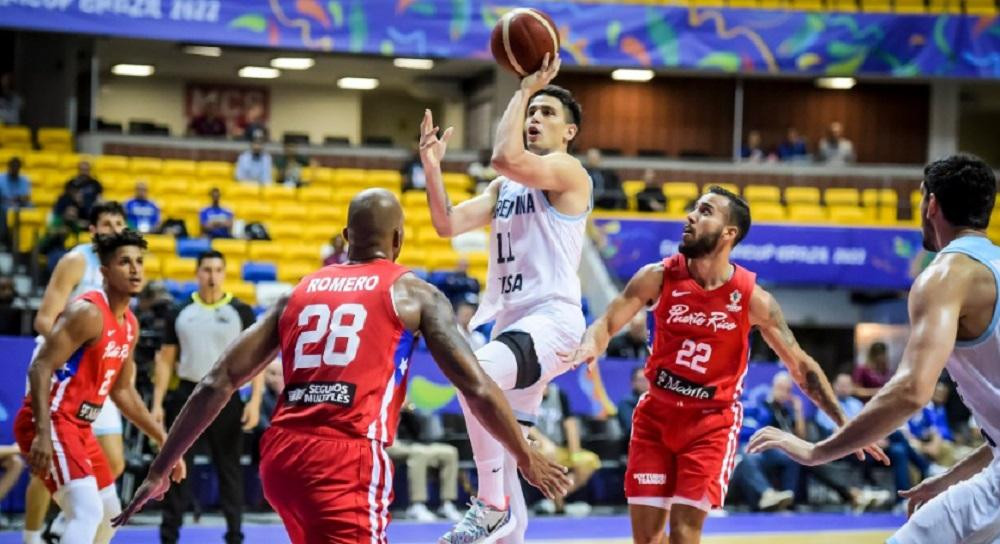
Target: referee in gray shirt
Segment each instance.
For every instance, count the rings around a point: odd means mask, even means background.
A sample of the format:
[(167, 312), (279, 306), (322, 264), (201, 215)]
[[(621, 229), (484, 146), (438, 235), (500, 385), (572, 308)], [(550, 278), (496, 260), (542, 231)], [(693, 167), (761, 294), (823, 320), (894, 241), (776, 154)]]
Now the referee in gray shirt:
[[(198, 256), (196, 275), (199, 290), (177, 308), (168, 321), (162, 347), (156, 359), (152, 411), (154, 418), (171, 425), (197, 384), (211, 369), (226, 347), (255, 321), (252, 308), (223, 290), (226, 261), (219, 251), (207, 251)], [(263, 387), (263, 373), (253, 379), (250, 400), (244, 405), (238, 393), (233, 396), (218, 416), (199, 439), (199, 444), (188, 452), (184, 460), (193, 467), (193, 450), (207, 448), (219, 478), (220, 502), (227, 526), (226, 544), (242, 543), (241, 521), (244, 503), (243, 475), (240, 464), (244, 431), (253, 429), (258, 423)], [(191, 502), (190, 479), (173, 485), (164, 497), (160, 533), (161, 544), (177, 544), (184, 514)], [(180, 381), (174, 390), (167, 392), (175, 372)]]

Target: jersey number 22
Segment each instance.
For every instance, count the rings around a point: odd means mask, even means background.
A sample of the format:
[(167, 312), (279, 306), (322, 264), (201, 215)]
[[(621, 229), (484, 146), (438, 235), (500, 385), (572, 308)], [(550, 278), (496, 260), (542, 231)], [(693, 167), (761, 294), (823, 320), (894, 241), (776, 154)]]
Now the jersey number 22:
[[(299, 315), (298, 322), (299, 327), (308, 326), (313, 317), (317, 317), (315, 329), (301, 331), (296, 346), (294, 356), (294, 369), (319, 367), (321, 363), (330, 366), (347, 366), (355, 359), (360, 343), (358, 334), (363, 327), (368, 313), (363, 305), (353, 303), (339, 305), (332, 313), (329, 305), (315, 304), (305, 306)], [(306, 346), (323, 341), (325, 336), (325, 345), (322, 355), (305, 353)], [(336, 351), (337, 339), (346, 338), (346, 345), (343, 351)], [(345, 318), (351, 316), (350, 324), (344, 324)]]

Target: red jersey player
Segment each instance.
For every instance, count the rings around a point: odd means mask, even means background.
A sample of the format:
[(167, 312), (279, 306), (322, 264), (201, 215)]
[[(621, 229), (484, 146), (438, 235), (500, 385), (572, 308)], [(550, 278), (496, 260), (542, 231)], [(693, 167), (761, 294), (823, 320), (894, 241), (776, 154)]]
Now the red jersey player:
[[(162, 427), (154, 421), (134, 386), (135, 365), (132, 355), (138, 336), (138, 323), (128, 308), (129, 299), (141, 291), (143, 283), (142, 251), (147, 243), (133, 230), (116, 234), (99, 235), (95, 244), (105, 284), (104, 290), (85, 293), (70, 304), (58, 319), (29, 368), (30, 391), (15, 418), (14, 431), (18, 445), (27, 458), (33, 473), (43, 480), (66, 515), (67, 523), (61, 542), (65, 544), (106, 544), (114, 534), (109, 520), (121, 510), (111, 471), (91, 427), (109, 395), (123, 414), (156, 442), (162, 442), (166, 436)], [(183, 478), (185, 468), (182, 462), (173, 464), (175, 478)]]
[(149, 499), (163, 494), (169, 485), (165, 474), (218, 413), (234, 390), (263, 369), (280, 350), (286, 385), (261, 445), (261, 475), (266, 497), (281, 516), (293, 543), (351, 544), (384, 542), (392, 487), (392, 466), (384, 448), (393, 441), (406, 383), (410, 354), (418, 334), (423, 335), (434, 358), (487, 428), (515, 454), (524, 477), (549, 496), (563, 495), (570, 484), (564, 468), (549, 462), (525, 441), (510, 409), (495, 383), (482, 371), (456, 326), (450, 304), (437, 290), (394, 263), (403, 243), (403, 213), (398, 201), (389, 191), (373, 188), (358, 194), (351, 202), (344, 236), (349, 242), (349, 263), (328, 266), (304, 278), (296, 288), (234, 342), (188, 400), (142, 486), (116, 524), (123, 523)]
[[(756, 325), (805, 393), (840, 425), (847, 421), (819, 365), (799, 347), (773, 296), (755, 284), (755, 274), (729, 261), (731, 249), (748, 234), (751, 213), (746, 201), (724, 189), (713, 187), (699, 199), (687, 217), (679, 249), (681, 253), (642, 268), (585, 335), (579, 348), (564, 359), (592, 363), (606, 348), (611, 337), (645, 306), (653, 311), (654, 333), (652, 349), (645, 372), (651, 386), (635, 408), (625, 488), (631, 515), (634, 542), (648, 544), (661, 543), (669, 514), (670, 544), (698, 543), (707, 511), (722, 506), (734, 462), (742, 416), (740, 395), (747, 366), (750, 328)], [(886, 462), (883, 452), (872, 447), (872, 454)]]

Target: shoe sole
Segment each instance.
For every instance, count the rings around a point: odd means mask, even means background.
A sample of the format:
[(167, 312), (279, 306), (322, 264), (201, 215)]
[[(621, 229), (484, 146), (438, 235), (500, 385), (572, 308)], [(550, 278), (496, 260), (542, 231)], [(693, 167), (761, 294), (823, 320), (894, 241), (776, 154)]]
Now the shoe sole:
[[(511, 513), (507, 523), (498, 528), (494, 533), (486, 537), (480, 544), (495, 544), (500, 539), (510, 535), (516, 528), (517, 522), (517, 518)], [(440, 544), (451, 544), (442, 538), (437, 541)]]

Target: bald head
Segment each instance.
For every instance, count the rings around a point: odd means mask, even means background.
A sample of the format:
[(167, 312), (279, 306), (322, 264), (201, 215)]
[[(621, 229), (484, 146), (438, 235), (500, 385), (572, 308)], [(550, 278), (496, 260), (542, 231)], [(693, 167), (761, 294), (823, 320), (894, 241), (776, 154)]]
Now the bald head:
[(349, 259), (363, 261), (381, 257), (392, 260), (397, 258), (402, 247), (403, 235), (403, 213), (400, 203), (394, 194), (384, 189), (373, 188), (362, 191), (351, 200), (348, 211), (347, 225), (344, 231), (344, 236), (349, 244)]

